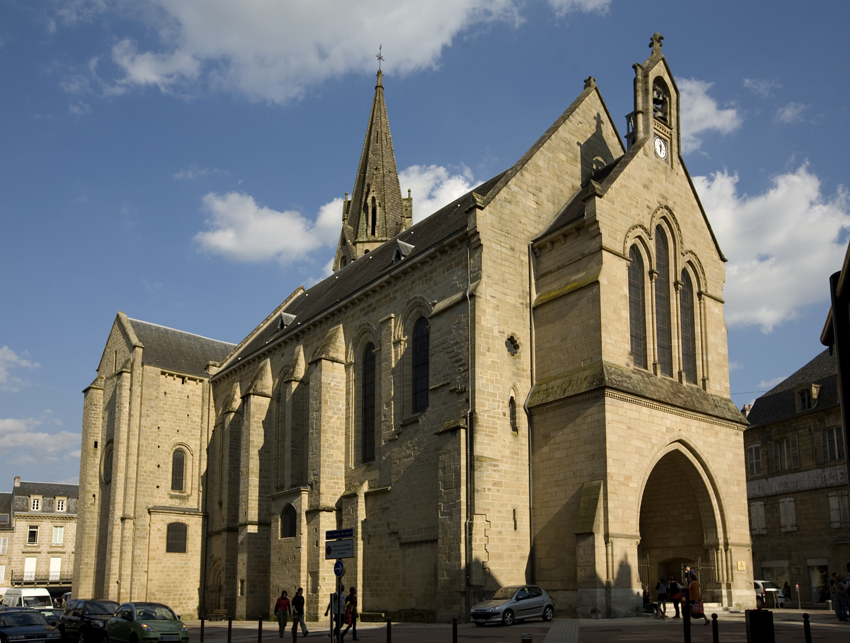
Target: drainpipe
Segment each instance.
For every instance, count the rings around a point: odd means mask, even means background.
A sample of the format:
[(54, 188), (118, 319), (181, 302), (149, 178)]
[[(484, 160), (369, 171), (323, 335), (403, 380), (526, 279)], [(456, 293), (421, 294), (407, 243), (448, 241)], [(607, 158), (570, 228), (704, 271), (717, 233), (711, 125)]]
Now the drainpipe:
[(472, 377), (473, 361), (473, 337), (472, 332), (473, 326), (470, 290), (471, 282), (471, 253), (469, 236), (467, 236), (467, 285), (466, 289), (467, 311), (468, 373), (467, 393), (468, 405), (466, 413), (466, 438), (465, 442), (466, 472), (466, 509), (465, 532), (465, 573), (466, 577), (465, 598), (465, 621), (468, 620), (471, 607), (472, 535), (472, 528), (474, 512), (474, 481), (473, 470), (474, 466), (472, 429), (473, 413), (473, 381)]
[(528, 434), (528, 475), (529, 549), (529, 578), (527, 582), (536, 583), (536, 570), (534, 544), (533, 497), (533, 473), (532, 462), (533, 440), (533, 416), (528, 405), (535, 381), (535, 332), (533, 310), (534, 288), (533, 289), (532, 242), (528, 243), (528, 286), (529, 308), (529, 349), (530, 368), (529, 391), (523, 404), (523, 408), (527, 418)]

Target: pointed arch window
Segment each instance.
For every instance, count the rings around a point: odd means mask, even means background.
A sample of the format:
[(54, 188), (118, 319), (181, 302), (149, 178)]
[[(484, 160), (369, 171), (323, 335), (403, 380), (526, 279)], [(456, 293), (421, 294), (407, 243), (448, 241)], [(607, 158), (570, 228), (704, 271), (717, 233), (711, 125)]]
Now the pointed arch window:
[(185, 452), (181, 449), (176, 449), (172, 455), (171, 484), (171, 491), (184, 491), (185, 485), (185, 478), (184, 474), (185, 470)]
[(509, 420), (511, 429), (513, 433), (518, 433), (519, 429), (518, 430), (517, 420), (516, 403), (515, 399), (512, 395), (509, 399)]
[(412, 356), (413, 360), (412, 369), (412, 394), (413, 400), (412, 409), (414, 413), (421, 413), (427, 408), (429, 400), (429, 325), (426, 317), (420, 317), (414, 326), (413, 333)]
[(656, 261), (655, 294), (657, 349), (657, 356), (659, 372), (669, 377), (673, 376), (670, 280), (669, 251), (669, 243), (662, 226), (657, 226), (656, 231)]
[(682, 365), (686, 382), (697, 383), (696, 344), (695, 317), (694, 290), (691, 279), (687, 271), (683, 269), (681, 279), (682, 284), (680, 292), (680, 307)]
[(633, 358), (634, 364), (642, 368), (647, 368), (646, 327), (645, 282), (645, 272), (643, 258), (636, 245), (632, 245), (629, 253), (630, 261), (628, 272), (629, 297), (630, 337), (630, 347)]
[(377, 211), (376, 197), (375, 199), (374, 195), (371, 199), (371, 235), (374, 236), (376, 235)]
[(374, 352), (374, 344), (368, 343), (363, 352), (362, 369), (361, 404), (362, 413), (361, 422), (361, 458), (363, 463), (375, 461), (376, 394), (375, 386), (376, 382), (376, 364)]
[(187, 547), (188, 526), (183, 523), (176, 522), (167, 524), (166, 539), (166, 553), (187, 553)]
[(296, 510), (291, 504), (287, 504), (281, 512), (280, 521), (280, 538), (292, 538), (296, 536), (297, 516)]

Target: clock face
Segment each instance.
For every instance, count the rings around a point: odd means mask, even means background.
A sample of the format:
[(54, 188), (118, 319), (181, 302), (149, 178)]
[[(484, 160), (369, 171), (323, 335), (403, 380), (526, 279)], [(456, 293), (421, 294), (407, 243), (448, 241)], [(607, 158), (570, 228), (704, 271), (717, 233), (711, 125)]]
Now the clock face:
[(656, 154), (659, 158), (663, 159), (667, 159), (667, 144), (666, 140), (660, 137), (656, 136), (654, 145)]

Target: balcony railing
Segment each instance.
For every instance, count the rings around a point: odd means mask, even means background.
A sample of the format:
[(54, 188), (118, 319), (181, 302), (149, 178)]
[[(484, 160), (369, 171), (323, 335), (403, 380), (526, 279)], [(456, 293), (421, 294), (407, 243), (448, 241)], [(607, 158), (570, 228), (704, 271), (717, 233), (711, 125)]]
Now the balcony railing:
[(53, 572), (47, 573), (27, 572), (17, 573), (12, 572), (9, 577), (12, 586), (32, 585), (36, 586), (59, 585), (68, 585), (72, 583), (72, 573), (68, 572)]

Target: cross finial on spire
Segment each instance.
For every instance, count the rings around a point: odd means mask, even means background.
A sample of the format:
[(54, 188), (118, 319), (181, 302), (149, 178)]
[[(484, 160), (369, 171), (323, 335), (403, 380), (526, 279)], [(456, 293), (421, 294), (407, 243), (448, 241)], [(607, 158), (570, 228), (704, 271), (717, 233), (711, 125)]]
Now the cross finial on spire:
[(651, 38), (650, 47), (653, 51), (652, 52), (654, 55), (656, 52), (660, 53), (662, 46), (662, 42), (664, 38), (658, 31)]
[(381, 52), (382, 48), (382, 45), (379, 45), (379, 53), (375, 56), (378, 60), (379, 66), (379, 71), (381, 71), (381, 63), (384, 59)]

